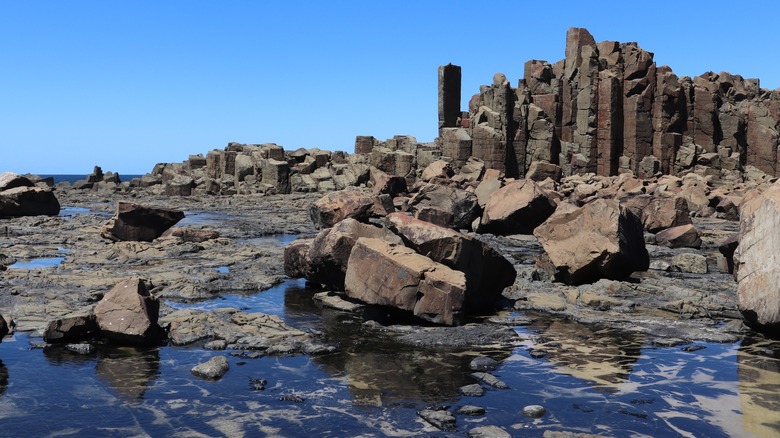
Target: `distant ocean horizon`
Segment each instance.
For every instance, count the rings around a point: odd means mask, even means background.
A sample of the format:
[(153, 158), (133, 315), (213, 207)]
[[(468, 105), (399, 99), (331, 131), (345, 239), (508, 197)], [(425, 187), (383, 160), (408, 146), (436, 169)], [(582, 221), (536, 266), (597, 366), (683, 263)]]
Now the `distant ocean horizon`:
[[(72, 184), (77, 181), (86, 179), (87, 175), (83, 174), (40, 174), (41, 178), (53, 177), (55, 185), (61, 182), (68, 182)], [(122, 182), (129, 181), (134, 178), (139, 178), (144, 175), (136, 174), (119, 174), (120, 179)]]

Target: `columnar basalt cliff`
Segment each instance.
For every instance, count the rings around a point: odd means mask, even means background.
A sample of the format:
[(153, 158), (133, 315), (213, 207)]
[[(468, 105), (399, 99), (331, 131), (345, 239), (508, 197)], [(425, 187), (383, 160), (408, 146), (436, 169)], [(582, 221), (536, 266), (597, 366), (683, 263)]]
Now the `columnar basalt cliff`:
[(749, 165), (771, 176), (778, 176), (780, 159), (777, 154), (780, 119), (780, 89), (772, 91), (760, 89), (758, 79), (745, 79), (737, 75), (709, 72), (695, 78), (677, 77), (668, 66), (656, 66), (652, 53), (642, 49), (636, 43), (596, 42), (586, 29), (572, 27), (567, 33), (565, 59), (552, 64), (534, 59), (525, 63), (524, 74), (515, 89), (503, 74), (497, 72), (492, 82), (471, 98), (467, 115), (450, 104), (452, 96), (460, 95), (460, 67), (452, 65), (439, 67), (439, 143), (442, 154), (458, 166), (470, 155), (482, 160), (488, 168), (498, 169), (510, 177), (523, 177), (534, 161), (559, 165), (564, 176), (586, 172), (606, 176), (630, 172), (641, 178), (662, 174), (679, 174), (694, 172), (718, 178), (732, 178)]

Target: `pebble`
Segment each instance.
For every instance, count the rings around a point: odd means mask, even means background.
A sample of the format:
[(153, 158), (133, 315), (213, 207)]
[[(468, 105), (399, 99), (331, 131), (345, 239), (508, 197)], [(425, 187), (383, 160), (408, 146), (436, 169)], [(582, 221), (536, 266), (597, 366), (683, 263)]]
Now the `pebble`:
[(93, 345), (86, 343), (78, 343), (76, 344), (66, 344), (65, 347), (68, 350), (72, 352), (84, 355), (92, 354), (95, 350), (95, 347)]
[(455, 431), (456, 419), (450, 412), (443, 410), (426, 409), (418, 412), (418, 415), (427, 422), (441, 430), (446, 431)]
[(466, 385), (459, 388), (460, 392), (465, 396), (479, 397), (483, 396), (485, 391), (483, 387), (479, 384), (474, 384)]
[(227, 342), (224, 340), (214, 340), (204, 344), (204, 349), (211, 350), (225, 350), (227, 346)]
[(486, 411), (483, 407), (471, 405), (465, 405), (458, 408), (455, 413), (460, 415), (471, 416), (479, 416), (484, 415)]
[(509, 389), (508, 385), (496, 377), (489, 373), (479, 372), (475, 372), (470, 375), (474, 378), (488, 385), (498, 389)]
[(540, 405), (530, 405), (522, 408), (522, 413), (528, 417), (533, 418), (541, 418), (546, 413), (546, 409)]
[(470, 368), (475, 371), (492, 371), (496, 369), (498, 365), (497, 361), (489, 357), (484, 356), (480, 356), (473, 359), (470, 363)]
[(194, 376), (212, 380), (216, 380), (222, 377), (229, 369), (229, 365), (227, 359), (223, 356), (216, 356), (201, 364), (194, 366), (191, 371)]

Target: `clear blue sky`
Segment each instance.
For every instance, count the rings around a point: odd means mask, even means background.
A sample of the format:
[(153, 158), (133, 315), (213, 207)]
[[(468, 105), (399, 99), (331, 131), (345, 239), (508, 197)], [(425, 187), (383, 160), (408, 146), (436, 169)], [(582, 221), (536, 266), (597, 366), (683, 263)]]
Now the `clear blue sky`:
[(588, 28), (597, 40), (636, 41), (679, 75), (695, 76), (712, 69), (761, 79), (763, 88), (780, 88), (780, 40), (775, 22), (780, 15), (779, 1), (742, 1), (558, 2), (495, 1), (227, 1), (29, 1), (1, 0), (0, 5), (0, 171), (87, 174), (95, 164), (124, 174), (146, 173), (158, 162), (181, 162), (190, 154), (223, 148), (230, 140), (245, 143), (275, 142), (289, 150), (315, 147), (353, 152), (355, 135), (372, 135), (384, 139), (397, 134), (415, 135), (420, 141), (433, 141), (437, 127), (437, 66), (451, 62), (463, 67), (463, 104), (500, 70), (516, 85), (527, 59), (542, 59), (554, 62), (564, 57), (565, 31), (572, 26)]

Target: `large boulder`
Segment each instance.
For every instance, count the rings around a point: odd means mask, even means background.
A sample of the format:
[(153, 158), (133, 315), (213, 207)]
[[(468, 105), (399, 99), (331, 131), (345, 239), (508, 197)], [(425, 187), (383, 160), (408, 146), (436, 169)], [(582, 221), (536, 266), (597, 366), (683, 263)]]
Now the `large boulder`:
[(361, 238), (355, 243), (349, 259), (345, 280), (345, 289), (347, 296), (372, 304), (388, 306), (412, 312), (417, 317), (440, 324), (455, 325), (461, 321), (466, 290), (466, 279), (464, 274), (419, 254), (407, 247), (391, 244), (379, 239)]
[(143, 206), (133, 203), (120, 201), (117, 205), (116, 214), (101, 228), (101, 236), (112, 241), (151, 241), (159, 237), (168, 229), (185, 217), (183, 211), (157, 207)]
[(649, 257), (644, 241), (642, 224), (639, 218), (616, 201), (600, 199), (579, 208), (572, 207), (561, 208), (544, 223), (535, 229), (534, 234), (540, 241), (549, 260), (548, 270), (558, 280), (568, 284), (580, 284), (593, 282), (601, 278), (620, 280), (626, 278), (635, 271), (647, 270), (649, 266)]
[(740, 237), (739, 244), (734, 255), (736, 276), (738, 283), (738, 303), (739, 309), (748, 324), (764, 332), (780, 333), (780, 263), (777, 258), (780, 253), (780, 186), (776, 183), (760, 195), (744, 203), (740, 212)]
[(36, 216), (39, 215), (55, 215), (59, 214), (60, 208), (60, 204), (51, 189), (47, 187), (37, 187), (27, 178), (7, 172), (0, 174), (0, 217)]
[(416, 219), (402, 213), (394, 213), (387, 216), (386, 221), (387, 226), (401, 237), (407, 246), (437, 262), (464, 273), (466, 277), (465, 311), (470, 312), (493, 310), (495, 303), (504, 289), (515, 282), (516, 272), (512, 264), (490, 246), (478, 240), (454, 230)]
[(641, 218), (645, 230), (652, 233), (656, 233), (662, 230), (669, 228), (692, 224), (688, 203), (683, 197), (670, 197), (646, 195), (637, 195), (621, 199), (621, 203), (624, 207), (628, 208), (636, 215)]
[(292, 278), (304, 278), (309, 276), (309, 271), (311, 264), (309, 256), (309, 250), (313, 239), (297, 239), (286, 246), (284, 252), (284, 271), (286, 275)]
[(556, 205), (552, 198), (540, 187), (534, 181), (525, 179), (512, 182), (494, 192), (487, 202), (478, 231), (482, 233), (491, 233), (499, 235), (514, 234), (529, 234), (555, 211)]
[(49, 322), (44, 332), (44, 340), (48, 343), (69, 343), (80, 342), (97, 332), (98, 327), (94, 315), (90, 312), (80, 312), (56, 319)]
[(367, 220), (374, 205), (374, 199), (370, 196), (362, 192), (356, 191), (340, 191), (329, 193), (316, 201), (312, 204), (309, 211), (312, 221), (317, 228), (328, 228), (347, 218), (353, 218), (362, 222)]
[(659, 232), (655, 236), (656, 244), (660, 246), (665, 246), (671, 248), (679, 248), (683, 247), (694, 248), (701, 248), (702, 242), (698, 231), (693, 224), (688, 224), (665, 229)]
[(471, 229), (472, 222), (479, 217), (481, 211), (477, 196), (473, 193), (456, 188), (433, 184), (424, 184), (409, 201), (408, 206), (409, 210), (416, 218), (439, 225), (455, 229)]
[(137, 344), (147, 344), (159, 341), (162, 331), (158, 324), (159, 308), (159, 300), (150, 294), (144, 282), (138, 278), (129, 278), (119, 283), (98, 302), (94, 310), (95, 318), (100, 329), (107, 338), (116, 341)]
[(402, 243), (399, 237), (385, 229), (359, 222), (351, 218), (347, 218), (333, 227), (321, 231), (313, 240), (308, 248), (308, 253), (302, 258), (308, 265), (300, 271), (307, 280), (333, 289), (344, 290), (344, 280), (350, 255), (355, 242), (362, 237), (378, 238), (396, 244)]

